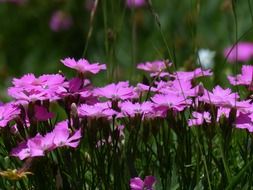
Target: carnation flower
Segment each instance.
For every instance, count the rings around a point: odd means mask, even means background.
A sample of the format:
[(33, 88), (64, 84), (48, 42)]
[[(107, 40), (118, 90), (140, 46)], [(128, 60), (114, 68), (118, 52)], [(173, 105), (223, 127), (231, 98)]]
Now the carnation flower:
[(207, 76), (211, 76), (212, 74), (211, 70), (207, 69), (209, 70), (203, 70), (200, 68), (198, 68), (193, 71), (178, 71), (171, 75), (171, 77), (173, 77), (177, 79), (177, 80), (179, 79), (181, 81), (187, 81), (192, 80), (199, 77)]
[(136, 177), (132, 178), (130, 181), (130, 186), (131, 190), (146, 190), (144, 189), (150, 190), (154, 190), (154, 187), (153, 187), (156, 181), (155, 177), (153, 176), (146, 176), (144, 180), (140, 179), (142, 178)]
[[(69, 83), (68, 90), (70, 93), (74, 93), (77, 92), (81, 90), (84, 84), (82, 83), (84, 83), (83, 80), (78, 77), (74, 78), (73, 78), (68, 81)], [(89, 83), (90, 83), (89, 79), (88, 82)], [(86, 83), (87, 85), (87, 82)]]
[(219, 86), (216, 86), (212, 91), (212, 92), (205, 90), (203, 96), (199, 97), (199, 101), (200, 101), (204, 102), (208, 104), (212, 104), (218, 107), (229, 108), (235, 108), (242, 112), (247, 113), (252, 111), (252, 109), (250, 109), (252, 106), (250, 102), (250, 100), (247, 100), (239, 101), (239, 96), (237, 93), (233, 93), (230, 88), (224, 89)]
[(234, 85), (242, 85), (249, 86), (252, 91), (253, 89), (252, 90), (253, 78), (253, 66), (251, 65), (243, 65), (241, 70), (242, 72), (242, 73), (235, 76), (236, 77), (229, 76), (228, 78), (231, 84)]
[(53, 146), (52, 139), (51, 137), (50, 141), (48, 137), (46, 142), (45, 140), (44, 142), (44, 138), (42, 135), (38, 134), (34, 137), (29, 139), (25, 142), (21, 142), (16, 148), (12, 149), (11, 154), (12, 156), (19, 157), (20, 160), (23, 160), (29, 157), (31, 157), (44, 156), (44, 152), (49, 149), (52, 149)]
[(158, 109), (172, 109), (178, 111), (182, 111), (187, 107), (191, 105), (192, 101), (190, 99), (186, 99), (182, 96), (178, 96), (174, 94), (165, 94), (167, 95), (160, 94), (156, 94), (155, 96), (150, 99), (155, 103), (155, 107)]
[(74, 132), (72, 136), (70, 138), (70, 131), (68, 127), (68, 121), (62, 121), (57, 124), (52, 132), (54, 136), (53, 142), (56, 147), (68, 146), (74, 148), (76, 148), (78, 145), (82, 136), (81, 135), (81, 129), (78, 130)]
[(250, 132), (253, 132), (253, 113), (240, 113), (237, 117), (235, 123), (236, 128), (245, 129), (246, 129)]
[(34, 74), (27, 74), (25, 75), (19, 79), (18, 78), (14, 78), (12, 81), (12, 84), (17, 88), (23, 88), (29, 90), (36, 89), (40, 90), (43, 89), (47, 89), (53, 86), (57, 86), (63, 84), (65, 80), (65, 79), (62, 75), (58, 74), (46, 74), (42, 75), (37, 78), (36, 78)]
[(64, 65), (68, 67), (76, 70), (81, 73), (87, 73), (96, 74), (102, 70), (106, 70), (106, 65), (104, 64), (95, 63), (91, 64), (85, 59), (84, 58), (80, 59), (77, 61), (73, 58), (64, 58), (66, 59), (62, 59), (61, 61)]
[(7, 103), (9, 104), (4, 104), (0, 106), (0, 127), (5, 127), (6, 125), (20, 114), (20, 110), (17, 106), (12, 103)]
[(191, 81), (183, 81), (176, 80), (172, 81), (164, 82), (165, 81), (156, 82), (157, 87), (157, 91), (160, 93), (165, 94), (174, 94), (178, 96), (193, 97), (198, 96), (199, 90), (199, 86), (193, 87), (192, 86)]
[(78, 77), (75, 77), (66, 82), (66, 83), (65, 87), (61, 88), (58, 89), (57, 93), (60, 97), (73, 96), (79, 95), (83, 98), (87, 98), (92, 96), (92, 87), (89, 80), (87, 79), (84, 80)]
[(225, 48), (224, 52), (224, 56), (228, 58), (226, 59), (231, 63), (238, 61), (245, 62), (249, 61), (253, 56), (253, 43), (247, 42), (240, 42), (236, 44), (236, 45)]
[(157, 88), (150, 86), (140, 83), (138, 83), (135, 88), (135, 91), (139, 94), (141, 94), (143, 92), (150, 92), (148, 91), (153, 92), (157, 92)]
[(32, 74), (27, 74), (20, 78), (21, 79), (14, 78), (12, 82), (14, 86), (9, 88), (8, 90), (8, 94), (12, 97), (19, 101), (25, 104), (31, 101), (41, 100), (45, 100), (48, 99), (53, 101), (59, 99), (59, 96), (58, 91), (62, 88), (66, 86), (65, 78), (62, 76), (58, 74), (51, 74), (43, 75), (37, 78)]
[(21, 160), (30, 157), (44, 156), (46, 152), (51, 151), (58, 147), (66, 146), (70, 147), (75, 148), (78, 146), (81, 136), (81, 131), (80, 129), (74, 132), (72, 136), (71, 136), (67, 121), (63, 121), (57, 124), (52, 132), (48, 133), (44, 136), (37, 134), (35, 137), (31, 138), (24, 142), (22, 142), (15, 148), (11, 151), (11, 155), (17, 157)]
[(97, 103), (93, 105), (82, 104), (79, 108), (78, 106), (78, 115), (81, 117), (100, 118), (111, 118), (112, 116), (117, 114), (117, 112), (111, 109), (111, 102), (105, 102), (103, 103)]
[(189, 119), (188, 121), (188, 125), (191, 126), (197, 126), (201, 125), (205, 122), (207, 123), (211, 123), (211, 116), (209, 112), (205, 112), (201, 113), (197, 112), (192, 112), (193, 119)]
[(163, 77), (168, 75), (170, 74), (166, 72), (162, 72), (164, 71), (173, 64), (171, 62), (170, 64), (167, 60), (161, 61), (163, 60), (157, 60), (159, 61), (147, 62), (138, 64), (137, 67), (138, 69), (143, 70), (147, 72), (151, 73), (151, 76), (155, 76), (160, 75), (158, 76)]
[(121, 113), (120, 118), (121, 116), (125, 116), (134, 117), (136, 115), (143, 115), (145, 118), (145, 114), (152, 113), (153, 111), (153, 104), (154, 103), (146, 101), (148, 102), (138, 103), (133, 103), (129, 101), (124, 102), (120, 103), (119, 107), (121, 108)]
[(206, 103), (213, 104), (217, 106), (230, 107), (232, 107), (239, 98), (239, 95), (236, 93), (232, 93), (231, 89), (227, 88), (228, 89), (224, 89), (219, 86), (217, 86), (211, 91), (213, 92), (209, 92), (206, 90), (204, 91), (204, 95), (198, 99)]
[(110, 84), (104, 87), (98, 88), (93, 91), (94, 95), (101, 97), (104, 97), (113, 100), (124, 100), (136, 98), (138, 97), (138, 95), (134, 90), (134, 88), (129, 86), (129, 82), (120, 82), (116, 84), (114, 83)]
[(17, 103), (22, 104), (28, 104), (29, 102), (33, 102), (39, 100), (45, 100), (50, 98), (48, 96), (47, 98), (47, 93), (43, 91), (43, 92), (37, 90), (33, 90), (29, 91), (23, 90), (20, 88), (11, 87), (9, 88), (8, 89), (8, 94), (12, 97), (17, 100)]

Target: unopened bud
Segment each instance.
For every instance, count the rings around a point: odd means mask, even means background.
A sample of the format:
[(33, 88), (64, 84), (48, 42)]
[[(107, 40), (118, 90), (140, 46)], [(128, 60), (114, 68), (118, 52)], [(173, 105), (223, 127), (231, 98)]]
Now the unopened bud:
[(204, 87), (202, 83), (200, 81), (199, 87), (198, 85), (198, 90), (197, 95), (199, 96), (203, 96), (204, 94)]
[(72, 103), (71, 106), (71, 114), (73, 117), (77, 117), (78, 116), (77, 107), (75, 103)]

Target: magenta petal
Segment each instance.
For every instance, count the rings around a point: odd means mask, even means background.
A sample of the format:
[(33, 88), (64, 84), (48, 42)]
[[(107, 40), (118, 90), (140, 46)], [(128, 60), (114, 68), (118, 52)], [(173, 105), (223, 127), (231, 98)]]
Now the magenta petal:
[(146, 176), (144, 180), (144, 187), (149, 188), (147, 189), (151, 189), (154, 184), (156, 181), (155, 177), (153, 176)]
[(16, 147), (11, 150), (11, 156), (19, 157), (20, 160), (24, 160), (26, 158), (30, 156), (30, 150), (27, 146), (27, 143), (25, 142), (20, 143), (17, 147)]
[(80, 59), (76, 61), (75, 59), (71, 58), (66, 58), (60, 61), (64, 64), (64, 65), (68, 67), (76, 70), (82, 73), (88, 73), (97, 74), (99, 71), (104, 70), (106, 69), (106, 65), (102, 64), (102, 65), (97, 64), (99, 63), (90, 64), (88, 60), (84, 59)]
[(247, 129), (248, 129), (249, 132), (253, 132), (253, 114), (248, 114), (240, 113), (238, 117), (236, 119), (236, 123), (235, 121), (236, 128)]
[(65, 143), (65, 146), (69, 146), (70, 147), (75, 148), (79, 145), (80, 141), (76, 141), (74, 142), (69, 142)]
[(69, 135), (69, 131), (64, 129), (63, 130), (59, 130), (56, 132), (55, 133), (54, 144), (57, 146), (61, 146), (65, 145), (65, 144), (67, 140)]
[(30, 157), (43, 156), (44, 156), (43, 140), (44, 137), (39, 134), (37, 134), (34, 138), (28, 139), (27, 144), (27, 145), (30, 150)]
[(46, 108), (42, 106), (39, 106), (35, 105), (35, 116), (38, 121), (47, 121), (48, 119), (52, 119), (54, 116), (54, 114), (50, 112), (48, 112)]
[(73, 136), (70, 137), (67, 141), (65, 145), (68, 146), (75, 148), (77, 147), (80, 141), (81, 136), (82, 138), (81, 133), (81, 129), (79, 129), (79, 130), (75, 132)]
[(82, 80), (80, 78), (76, 77), (77, 78), (72, 78), (74, 79), (69, 80), (69, 92), (77, 92), (80, 88), (81, 90), (82, 84)]
[(30, 152), (31, 156), (30, 157), (44, 156), (44, 151), (41, 149), (33, 149), (29, 150), (32, 152)]
[(241, 74), (236, 75), (235, 77), (229, 76), (228, 77), (229, 82), (233, 85), (244, 85), (248, 86), (252, 88), (253, 80), (253, 66), (251, 65), (243, 65), (241, 70)]
[(163, 71), (172, 65), (172, 63), (170, 63), (165, 60), (156, 60), (158, 61), (147, 62), (138, 64), (137, 67), (138, 69), (155, 74), (155, 76), (160, 74)]
[(126, 0), (126, 5), (130, 8), (138, 8), (146, 5), (146, 1), (144, 0)]
[(49, 151), (53, 150), (55, 147), (54, 141), (55, 135), (53, 132), (49, 132), (51, 133), (48, 133), (44, 136), (43, 141), (43, 149)]
[(249, 61), (253, 56), (253, 43), (249, 42), (240, 42), (235, 45), (228, 47), (224, 50), (224, 56), (227, 57), (228, 61), (231, 63), (238, 61), (236, 60), (243, 62)]
[(139, 177), (134, 177), (136, 178), (132, 178), (130, 181), (130, 184), (131, 190), (142, 190), (144, 185), (143, 179), (142, 181)]

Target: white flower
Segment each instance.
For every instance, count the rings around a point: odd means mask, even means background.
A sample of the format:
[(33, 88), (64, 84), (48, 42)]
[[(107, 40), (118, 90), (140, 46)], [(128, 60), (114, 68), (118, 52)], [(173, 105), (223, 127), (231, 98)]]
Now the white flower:
[(200, 66), (200, 63), (202, 67), (206, 69), (211, 68), (213, 68), (214, 63), (214, 59), (216, 52), (214, 51), (212, 51), (208, 49), (200, 49), (198, 52), (198, 57), (197, 61)]

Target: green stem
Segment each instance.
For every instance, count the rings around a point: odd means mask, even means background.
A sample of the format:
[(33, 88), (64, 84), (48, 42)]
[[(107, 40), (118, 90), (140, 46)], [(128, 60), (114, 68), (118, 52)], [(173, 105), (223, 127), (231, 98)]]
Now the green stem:
[(201, 144), (200, 144), (198, 135), (196, 133), (194, 128), (193, 133), (196, 137), (198, 146), (199, 146), (199, 149), (201, 153), (201, 157), (203, 161), (206, 174), (208, 183), (208, 186), (209, 190), (212, 190), (210, 179), (210, 178), (207, 165), (206, 163), (206, 159), (204, 154), (202, 150)]
[(231, 181), (226, 189), (226, 190), (230, 190), (235, 189), (235, 187), (239, 182), (239, 181), (245, 172), (252, 167), (253, 163), (253, 159), (249, 162), (248, 163), (245, 167), (244, 165), (244, 167), (236, 176), (231, 179)]
[(231, 175), (227, 164), (226, 161), (223, 148), (222, 148), (220, 144), (220, 149), (222, 161), (226, 174), (228, 182), (230, 183), (231, 179)]

